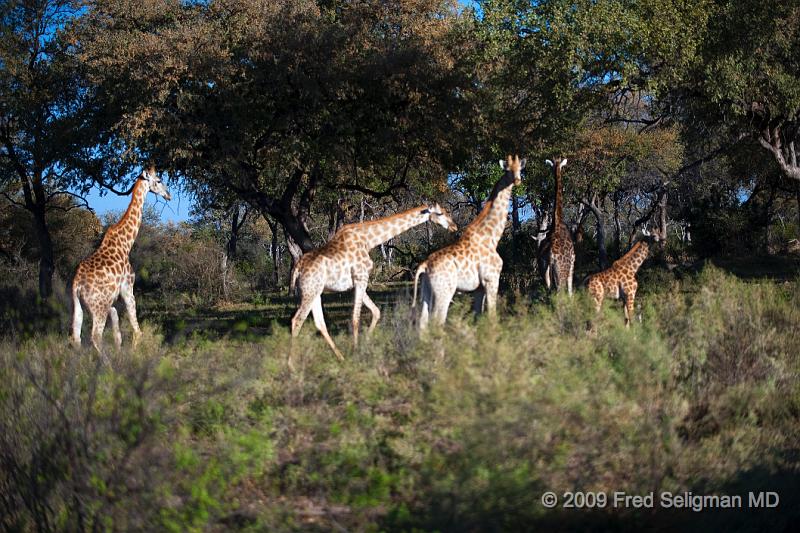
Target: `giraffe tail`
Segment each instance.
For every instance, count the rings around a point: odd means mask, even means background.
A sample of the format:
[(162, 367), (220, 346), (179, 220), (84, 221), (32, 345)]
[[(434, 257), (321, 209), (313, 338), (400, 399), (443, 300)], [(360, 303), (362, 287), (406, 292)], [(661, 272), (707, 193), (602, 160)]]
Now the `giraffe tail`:
[(423, 261), (419, 266), (415, 274), (414, 283), (413, 297), (412, 304), (412, 309), (415, 308), (416, 303), (417, 299), (417, 290), (418, 282), (419, 278), (422, 273), (427, 271), (427, 263)]

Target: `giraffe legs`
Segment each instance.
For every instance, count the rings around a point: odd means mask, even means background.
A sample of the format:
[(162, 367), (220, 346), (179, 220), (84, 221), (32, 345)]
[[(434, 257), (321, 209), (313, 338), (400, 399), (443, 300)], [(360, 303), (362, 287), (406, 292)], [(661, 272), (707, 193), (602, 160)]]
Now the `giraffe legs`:
[(117, 310), (112, 305), (109, 310), (109, 316), (111, 320), (112, 330), (116, 347), (121, 349), (122, 342), (122, 338), (119, 326), (119, 319)]
[(71, 338), (72, 343), (77, 349), (81, 344), (81, 332), (83, 317), (83, 311), (78, 293), (76, 289), (73, 289), (73, 316)]
[(292, 338), (297, 337), (302, 326), (311, 310), (314, 299), (321, 296), (317, 294), (312, 297), (305, 297), (304, 293), (300, 305), (291, 320), (291, 334)]
[(435, 291), (434, 302), (432, 313), (434, 319), (439, 325), (443, 325), (446, 321), (448, 310), (456, 289), (455, 285), (448, 285), (441, 287)]
[(573, 296), (573, 284), (574, 262), (574, 256), (569, 264), (567, 275), (567, 287), (569, 296)]
[(427, 274), (423, 274), (421, 282), (422, 286), (421, 306), (420, 311), (419, 320), (418, 324), (421, 333), (427, 329), (433, 302), (433, 292)]
[(315, 325), (340, 361), (345, 360), (342, 354), (338, 349), (329, 334), (325, 323), (320, 294), (313, 300), (311, 309), (313, 314)]
[(496, 310), (497, 298), (499, 283), (499, 274), (496, 276), (491, 276), (485, 279), (484, 281), (486, 297), (486, 307), (487, 313), (490, 318), (496, 318)]
[(496, 315), (497, 294), (498, 296), (500, 274), (502, 270), (503, 260), (496, 252), (493, 256), (488, 257), (480, 267), (480, 281), (485, 294), (486, 310), (489, 317), (493, 319)]
[(360, 322), (361, 307), (366, 293), (366, 284), (356, 283), (354, 290), (354, 302), (352, 318), (353, 338), (354, 346), (358, 346), (358, 341)]
[(477, 315), (483, 313), (485, 308), (486, 292), (483, 286), (480, 286), (473, 294), (473, 312)]
[[(308, 316), (309, 312), (313, 313), (314, 322), (317, 328), (333, 351), (338, 359), (343, 360), (343, 356), (329, 335), (324, 319), (321, 300), (321, 291), (315, 294), (311, 294), (301, 291), (302, 297), (300, 306), (293, 317), (291, 324), (291, 335), (293, 339), (297, 337), (304, 322)], [(290, 352), (288, 363), (292, 368), (291, 356)]]
[(543, 273), (545, 285), (548, 291), (551, 289), (552, 280), (551, 279), (551, 270), (552, 266), (550, 261), (546, 261), (545, 264), (544, 275)]
[(311, 310), (313, 300), (310, 298), (303, 298), (299, 307), (293, 316), (291, 322), (291, 338), (292, 340), (287, 360), (287, 364), (290, 370), (294, 370), (294, 366), (292, 360), (295, 347), (294, 339), (299, 335), (299, 331)]
[(122, 283), (120, 290), (120, 294), (125, 304), (127, 315), (133, 331), (133, 345), (136, 346), (141, 338), (141, 331), (138, 323), (135, 299), (133, 293), (134, 278), (135, 276), (132, 272), (129, 276), (127, 281)]
[(364, 303), (370, 311), (372, 316), (370, 325), (367, 331), (367, 335), (371, 334), (378, 322), (380, 318), (381, 314), (380, 310), (377, 305), (373, 302), (365, 290), (364, 295)]
[(633, 317), (635, 298), (637, 287), (635, 283), (625, 288), (624, 308), (625, 324), (626, 328), (630, 328), (631, 317)]
[(552, 288), (554, 291), (558, 292), (561, 287), (560, 271), (560, 267), (559, 263), (556, 258), (551, 258), (550, 262), (548, 263), (548, 267), (547, 271), (549, 275), (550, 281), (547, 285), (548, 289)]
[(99, 308), (91, 309), (92, 320), (93, 320), (91, 337), (93, 346), (106, 364), (110, 363), (102, 348), (102, 337), (108, 315), (108, 311), (103, 312), (103, 310)]

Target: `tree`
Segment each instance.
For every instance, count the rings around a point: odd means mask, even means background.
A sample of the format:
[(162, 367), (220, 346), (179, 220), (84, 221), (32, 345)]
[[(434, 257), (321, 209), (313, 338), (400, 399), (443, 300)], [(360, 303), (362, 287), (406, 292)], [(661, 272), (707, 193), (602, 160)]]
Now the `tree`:
[(80, 89), (72, 64), (66, 53), (68, 45), (63, 38), (63, 29), (76, 14), (80, 3), (66, 0), (29, 0), (3, 3), (0, 14), (0, 189), (9, 201), (30, 213), (33, 219), (39, 259), (39, 295), (45, 300), (52, 294), (52, 281), (55, 265), (53, 242), (47, 216), (52, 209), (63, 208), (56, 200), (59, 196), (71, 195), (70, 188), (75, 182), (75, 176), (64, 164), (69, 149), (74, 143), (73, 129), (80, 109), (76, 104), (80, 98)]
[(692, 97), (690, 121), (701, 127), (714, 127), (714, 133), (728, 136), (729, 142), (738, 140), (744, 135), (751, 136), (774, 161), (783, 175), (793, 180), (800, 181), (800, 163), (797, 156), (797, 146), (800, 142), (800, 62), (797, 57), (800, 46), (800, 5), (796, 2), (739, 0), (735, 1), (718, 0), (713, 3), (713, 15), (709, 20), (706, 39), (700, 56), (694, 66), (692, 79), (678, 88)]
[(126, 131), (131, 145), (153, 147), (153, 154), (187, 180), (206, 182), (210, 187), (231, 192), (282, 226), (294, 257), (315, 246), (309, 219), (320, 194), (328, 204), (339, 191), (355, 191), (379, 198), (437, 191), (437, 184), (446, 184), (447, 169), (465, 156), (470, 139), (468, 117), (475, 115), (471, 98), (473, 71), (460, 58), (470, 50), (457, 26), (465, 23), (452, 2), (438, 0), (338, 3), (308, 1), (218, 0), (205, 4), (161, 3), (141, 5), (121, 0), (96, 1), (84, 25), (85, 58), (105, 93), (126, 109), (126, 119), (134, 124)]
[[(33, 217), (39, 260), (39, 294), (44, 300), (51, 295), (55, 264), (54, 245), (47, 213), (55, 209), (71, 209), (78, 205), (87, 205), (82, 196), (94, 182), (112, 188), (128, 173), (136, 162), (133, 151), (123, 145), (110, 127), (115, 121), (115, 107), (102, 105), (97, 92), (88, 79), (76, 53), (75, 23), (82, 18), (85, 2), (74, 0), (19, 0), (3, 3), (0, 9), (0, 192), (11, 202), (27, 211)], [(63, 202), (65, 196), (71, 196), (75, 202)]]

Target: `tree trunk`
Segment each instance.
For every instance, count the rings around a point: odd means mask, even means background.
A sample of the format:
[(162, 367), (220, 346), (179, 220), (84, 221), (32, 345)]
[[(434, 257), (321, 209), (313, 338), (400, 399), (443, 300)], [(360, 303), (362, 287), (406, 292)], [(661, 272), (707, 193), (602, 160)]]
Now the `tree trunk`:
[(621, 246), (621, 231), (622, 231), (620, 215), (620, 196), (618, 191), (616, 191), (613, 198), (614, 206), (614, 241), (615, 253), (618, 257), (622, 255)]
[(426, 236), (426, 240), (427, 252), (430, 253), (432, 248), (432, 234), (430, 222), (426, 222), (425, 224)]
[(549, 224), (549, 216), (546, 211), (542, 211), (540, 216), (536, 225), (537, 231), (534, 237), (537, 243), (537, 249), (541, 245), (542, 241), (546, 238)]
[(796, 186), (796, 200), (797, 208), (798, 226), (798, 230), (800, 230), (800, 184), (799, 182)]
[(338, 197), (335, 203), (332, 203), (330, 207), (329, 214), (328, 233), (327, 240), (330, 241), (343, 224), (345, 215), (342, 207), (343, 199), (342, 197)]
[(35, 227), (36, 231), (40, 255), (39, 266), (39, 295), (44, 300), (49, 299), (52, 294), (54, 267), (54, 255), (52, 239), (49, 228), (46, 221), (44, 206), (37, 206), (34, 216)]
[(518, 244), (517, 239), (520, 227), (521, 227), (519, 211), (518, 200), (516, 194), (511, 194), (512, 214), (512, 233), (511, 237), (512, 251), (512, 256), (513, 260), (512, 265), (512, 270), (516, 272), (516, 266), (519, 262)]
[(278, 235), (278, 223), (269, 218), (265, 218), (271, 232), (270, 255), (273, 265), (273, 282), (276, 289), (280, 286), (280, 255)]
[(585, 200), (581, 200), (592, 212), (596, 219), (597, 238), (598, 250), (598, 258), (599, 268), (602, 270), (608, 268), (608, 259), (605, 244), (605, 234), (602, 211), (600, 209), (596, 204), (597, 196), (596, 194), (592, 196), (591, 202)]
[(584, 231), (583, 226), (586, 219), (589, 211), (583, 204), (579, 204), (579, 207), (577, 221), (572, 232), (573, 239), (576, 244), (583, 242)]
[(226, 252), (228, 259), (233, 259), (237, 252), (239, 233), (244, 220), (244, 216), (240, 221), (240, 215), (239, 208), (237, 205), (233, 210), (231, 217), (231, 221), (229, 235), (226, 247)]
[(222, 287), (223, 297), (226, 302), (229, 298), (229, 270), (228, 266), (229, 260), (229, 256), (227, 252), (222, 254), (221, 261), (221, 267)]
[(29, 180), (23, 176), (23, 192), (26, 209), (33, 215), (35, 231), (38, 243), (40, 259), (39, 264), (39, 295), (42, 300), (48, 300), (52, 294), (52, 288), (54, 269), (54, 255), (52, 239), (46, 218), (47, 202), (47, 193), (42, 183), (41, 174)]

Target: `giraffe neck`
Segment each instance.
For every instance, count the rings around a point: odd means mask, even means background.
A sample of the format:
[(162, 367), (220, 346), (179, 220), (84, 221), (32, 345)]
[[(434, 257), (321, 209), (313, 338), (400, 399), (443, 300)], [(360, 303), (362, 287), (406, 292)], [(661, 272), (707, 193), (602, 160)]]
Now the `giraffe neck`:
[(649, 251), (649, 245), (644, 241), (639, 241), (618, 261), (628, 265), (633, 268), (634, 272), (638, 271), (638, 270), (648, 255)]
[(147, 181), (143, 179), (137, 179), (133, 189), (131, 201), (127, 209), (120, 220), (109, 228), (103, 241), (103, 245), (109, 246), (113, 245), (122, 250), (125, 255), (129, 254), (138, 233), (142, 220), (144, 200), (149, 190), (149, 185)]
[(417, 225), (421, 224), (429, 219), (428, 206), (422, 205), (394, 215), (363, 223), (354, 225), (356, 229), (366, 235), (366, 240), (367, 246), (371, 249), (379, 245)]
[(555, 165), (555, 194), (554, 217), (554, 227), (558, 227), (562, 222), (562, 193), (561, 170), (560, 163)]
[(513, 187), (513, 175), (510, 180), (507, 174), (495, 186), (495, 188), (486, 203), (481, 212), (471, 224), (464, 230), (464, 236), (471, 236), (488, 237), (491, 242), (492, 246), (496, 247), (500, 240), (504, 231), (508, 216), (508, 205), (511, 195)]

